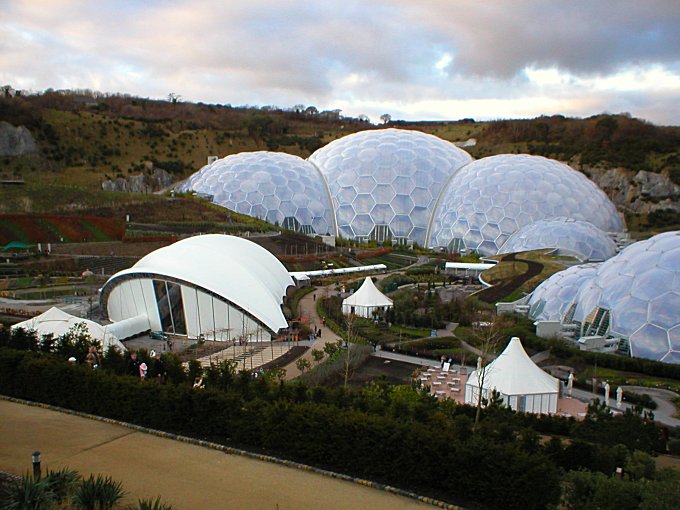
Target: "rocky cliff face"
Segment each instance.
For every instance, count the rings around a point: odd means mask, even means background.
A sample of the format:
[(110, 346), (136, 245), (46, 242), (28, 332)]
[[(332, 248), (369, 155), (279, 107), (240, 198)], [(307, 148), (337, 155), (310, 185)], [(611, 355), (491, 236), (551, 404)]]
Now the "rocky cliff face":
[(113, 180), (107, 180), (102, 183), (102, 190), (107, 191), (152, 193), (163, 189), (171, 185), (173, 181), (172, 176), (166, 171), (160, 168), (155, 168), (151, 171), (147, 172), (125, 178), (120, 178)]
[(621, 168), (598, 170), (590, 168), (578, 169), (583, 171), (606, 193), (619, 209), (639, 213), (647, 213), (659, 210), (670, 209), (680, 213), (680, 186), (676, 185), (664, 174), (660, 174), (644, 171), (632, 171)]
[(37, 152), (37, 147), (33, 138), (29, 130), (23, 126), (16, 127), (4, 121), (0, 121), (0, 156), (17, 156), (29, 154)]

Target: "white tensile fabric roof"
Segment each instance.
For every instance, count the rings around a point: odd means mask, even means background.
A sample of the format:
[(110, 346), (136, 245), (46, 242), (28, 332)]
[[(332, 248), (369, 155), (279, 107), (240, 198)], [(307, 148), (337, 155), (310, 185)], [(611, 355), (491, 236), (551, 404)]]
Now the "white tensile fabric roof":
[(366, 277), (361, 287), (350, 296), (343, 301), (343, 305), (373, 307), (392, 306), (393, 301), (377, 289), (370, 277)]
[(275, 256), (257, 244), (239, 237), (216, 234), (189, 237), (157, 250), (140, 259), (135, 265), (112, 276), (105, 285), (109, 285), (119, 278), (136, 274), (165, 276), (182, 280), (203, 288), (220, 296), (242, 308), (274, 331), (284, 328), (288, 326), (281, 307), (286, 288), (294, 283), (287, 270)]
[[(503, 352), (492, 362), (481, 370), (486, 370), (483, 384), (484, 388), (489, 390), (494, 389), (504, 395), (524, 395), (554, 393), (558, 393), (558, 380), (539, 368), (530, 358), (525, 351), (519, 338), (513, 337)], [(469, 376), (466, 384), (476, 387), (480, 386), (476, 369)]]
[(67, 333), (77, 324), (84, 323), (92, 339), (99, 341), (105, 352), (109, 346), (114, 346), (122, 352), (126, 350), (117, 337), (107, 330), (107, 327), (101, 325), (93, 321), (77, 317), (67, 313), (55, 307), (53, 307), (37, 316), (12, 326), (11, 329), (21, 328), (35, 331), (39, 337), (50, 334), (57, 338)]

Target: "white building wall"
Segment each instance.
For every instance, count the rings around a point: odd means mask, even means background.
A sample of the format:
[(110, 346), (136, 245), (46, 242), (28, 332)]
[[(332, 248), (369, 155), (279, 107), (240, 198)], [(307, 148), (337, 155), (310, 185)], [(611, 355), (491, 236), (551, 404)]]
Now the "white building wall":
[(185, 320), (187, 331), (187, 336), (190, 338), (198, 338), (201, 332), (201, 323), (199, 317), (198, 301), (196, 289), (183, 285), (181, 287), (182, 302), (184, 310)]
[[(220, 299), (187, 285), (181, 285), (181, 292), (188, 338), (197, 338), (202, 334), (206, 340), (227, 341), (237, 341), (243, 337), (249, 342), (271, 340), (271, 334), (255, 321)], [(116, 322), (143, 314), (148, 315), (151, 331), (160, 331), (162, 328), (152, 279), (143, 278), (125, 281), (111, 290), (107, 304), (108, 315), (111, 321)]]
[(107, 304), (108, 317), (111, 321), (116, 322), (135, 316), (146, 314), (149, 320), (151, 330), (157, 331), (161, 329), (160, 319), (156, 302), (155, 294), (151, 280), (145, 279), (131, 279), (113, 288), (109, 296)]
[[(558, 394), (533, 394), (525, 395), (525, 412), (540, 414), (553, 414), (557, 412), (557, 404)], [(478, 397), (478, 390), (476, 386), (470, 384), (466, 384), (465, 389), (465, 403), (471, 405), (476, 405)], [(500, 394), (504, 404), (513, 410), (517, 411), (519, 406), (519, 400), (523, 395), (512, 395)], [(489, 398), (489, 394), (488, 390), (483, 390), (482, 394), (484, 398)]]

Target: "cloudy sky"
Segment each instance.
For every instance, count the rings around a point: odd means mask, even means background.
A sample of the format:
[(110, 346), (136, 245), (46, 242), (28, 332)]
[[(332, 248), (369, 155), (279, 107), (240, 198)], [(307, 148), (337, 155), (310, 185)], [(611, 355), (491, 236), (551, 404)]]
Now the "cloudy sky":
[(321, 109), (342, 109), (345, 115), (367, 114), (375, 123), (384, 112), (396, 119), (412, 120), (524, 118), (547, 114), (586, 116), (604, 112), (627, 112), (658, 124), (680, 124), (680, 2), (676, 0), (190, 0), (0, 0), (0, 83), (35, 91), (51, 88), (86, 88), (107, 92), (122, 92), (144, 97), (165, 98), (171, 91), (190, 101), (238, 105), (313, 105)]

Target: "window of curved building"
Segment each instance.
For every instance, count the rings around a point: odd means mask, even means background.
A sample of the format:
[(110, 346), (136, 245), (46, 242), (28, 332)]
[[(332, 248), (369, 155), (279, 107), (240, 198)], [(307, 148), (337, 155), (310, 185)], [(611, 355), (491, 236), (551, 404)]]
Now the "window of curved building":
[(186, 322), (183, 305), (181, 290), (181, 285), (163, 280), (153, 280), (153, 285), (163, 332), (183, 335), (187, 334)]

